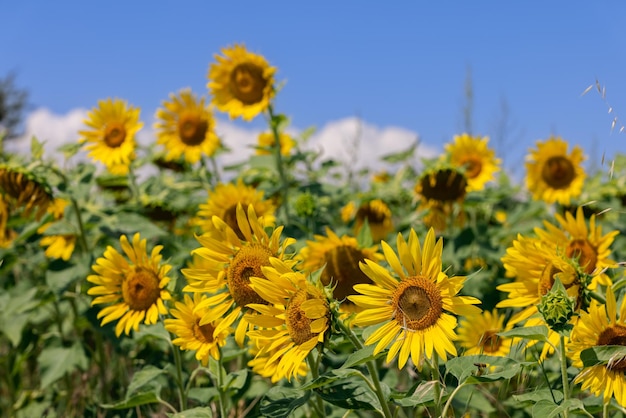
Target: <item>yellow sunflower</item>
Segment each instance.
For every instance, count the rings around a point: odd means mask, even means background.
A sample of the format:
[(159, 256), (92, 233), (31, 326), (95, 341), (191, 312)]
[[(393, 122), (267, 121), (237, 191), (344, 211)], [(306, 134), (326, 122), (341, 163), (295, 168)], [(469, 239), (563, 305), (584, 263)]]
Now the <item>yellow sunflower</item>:
[(617, 318), (617, 304), (613, 290), (609, 286), (606, 296), (606, 306), (595, 303), (590, 307), (589, 312), (582, 312), (580, 319), (572, 331), (570, 342), (568, 346), (569, 356), (572, 361), (573, 366), (583, 369), (575, 378), (574, 383), (582, 383), (582, 390), (589, 390), (596, 396), (602, 394), (604, 402), (608, 403), (613, 396), (622, 407), (626, 407), (626, 361), (620, 360), (612, 363), (600, 364), (589, 367), (583, 368), (583, 363), (580, 357), (582, 351), (589, 348), (608, 345), (626, 345), (626, 299), (623, 300)]
[[(276, 355), (280, 356), (280, 352), (284, 347), (279, 346), (271, 350), (267, 349), (267, 342), (263, 339), (257, 338), (251, 334), (250, 338), (249, 353), (253, 358), (247, 363), (253, 372), (263, 377), (271, 379), (272, 383), (278, 382), (281, 378), (277, 372), (279, 361), (271, 361), (274, 357)], [(302, 362), (291, 372), (297, 381), (300, 378), (304, 378), (308, 373), (309, 369), (306, 362)], [(262, 355), (259, 355), (262, 349), (263, 349)]]
[(559, 137), (552, 137), (544, 142), (538, 141), (536, 150), (531, 149), (526, 162), (526, 185), (534, 200), (542, 200), (548, 203), (556, 202), (566, 205), (570, 203), (570, 199), (580, 195), (586, 175), (582, 163), (585, 158), (582, 149), (576, 146), (568, 155), (568, 143)]
[(130, 106), (122, 99), (109, 99), (98, 101), (98, 106), (88, 113), (88, 117), (84, 122), (90, 129), (78, 132), (81, 136), (78, 142), (89, 144), (85, 147), (89, 152), (88, 156), (94, 160), (102, 163), (114, 174), (124, 175), (128, 173), (128, 168), (131, 162), (135, 157), (135, 150), (136, 146), (135, 135), (142, 128), (143, 123), (139, 121), (140, 109)]
[[(252, 205), (248, 206), (247, 215), (240, 203), (235, 211), (239, 230), (243, 236), (242, 240), (233, 229), (221, 219), (215, 216), (213, 218), (214, 227), (212, 231), (196, 237), (202, 246), (191, 253), (205, 259), (206, 269), (183, 269), (182, 271), (190, 284), (183, 291), (217, 293), (198, 304), (202, 309), (208, 308), (201, 321), (201, 325), (212, 322), (227, 314), (224, 326), (231, 326), (242, 312), (247, 310), (246, 306), (251, 303), (264, 303), (263, 299), (250, 286), (250, 276), (263, 277), (262, 267), (268, 265), (270, 257), (285, 258), (285, 249), (296, 241), (292, 238), (281, 240), (282, 226), (272, 230), (271, 236), (265, 231), (263, 219), (258, 218)], [(242, 347), (248, 323), (243, 316), (237, 325), (235, 336), (237, 343)], [(285, 262), (293, 266), (296, 262), (290, 260)]]
[(381, 199), (375, 199), (361, 204), (357, 210), (355, 216), (354, 235), (357, 235), (367, 219), (373, 241), (377, 242), (387, 237), (394, 229), (391, 211), (387, 205)]
[(467, 191), (473, 191), (482, 190), (487, 182), (494, 180), (494, 173), (499, 170), (500, 160), (495, 157), (495, 152), (488, 147), (489, 137), (479, 138), (465, 133), (461, 135), (454, 136), (454, 142), (445, 146), (446, 151), (449, 155), (451, 164), (455, 166), (464, 168), (467, 181)]
[(0, 248), (8, 248), (12, 243), (16, 235), (16, 233), (7, 227), (8, 220), (10, 215), (9, 212), (8, 207), (3, 197), (0, 194)]
[(146, 249), (147, 245), (146, 239), (141, 240), (140, 234), (136, 232), (130, 244), (127, 235), (120, 236), (120, 243), (126, 258), (111, 246), (107, 246), (103, 257), (98, 258), (92, 268), (96, 274), (87, 276), (87, 280), (95, 285), (88, 290), (88, 294), (98, 296), (92, 301), (92, 305), (101, 304), (109, 304), (98, 313), (97, 317), (102, 319), (101, 326), (115, 320), (119, 320), (115, 328), (115, 334), (119, 337), (123, 331), (127, 336), (132, 329), (137, 331), (142, 321), (149, 325), (157, 322), (160, 314), (168, 314), (163, 301), (171, 299), (169, 291), (165, 289), (170, 280), (167, 274), (171, 269), (171, 265), (161, 263), (162, 257), (160, 253), (162, 246), (155, 246), (149, 256)]
[(275, 212), (276, 208), (272, 201), (264, 199), (264, 192), (253, 187), (245, 185), (240, 178), (236, 184), (230, 183), (226, 183), (218, 184), (213, 190), (208, 192), (208, 197), (206, 203), (199, 205), (199, 209), (193, 223), (201, 228), (202, 232), (208, 232), (213, 229), (212, 217), (216, 216), (220, 218), (234, 230), (241, 239), (244, 239), (237, 222), (236, 213), (236, 209), (239, 203), (246, 209), (249, 205), (253, 205), (256, 215), (264, 222), (263, 227), (269, 227), (275, 223)]
[(505, 326), (505, 315), (500, 313), (495, 309), (492, 311), (485, 311), (481, 313), (467, 317), (462, 318), (459, 322), (458, 331), (457, 330), (459, 343), (465, 350), (463, 355), (474, 355), (483, 354), (495, 356), (507, 356), (513, 343), (513, 339), (497, 336), (498, 333), (512, 329), (513, 324), (509, 322)]
[(36, 219), (40, 219), (46, 212), (52, 201), (52, 193), (48, 184), (44, 181), (36, 177), (34, 173), (29, 172), (20, 167), (11, 167), (4, 165), (0, 165), (0, 194), (3, 198), (4, 202), (7, 206), (7, 211), (12, 212), (19, 209), (23, 211), (23, 216), (28, 217), (34, 210)]
[(341, 218), (344, 223), (348, 223), (353, 220), (356, 213), (357, 209), (356, 205), (354, 201), (350, 201), (340, 210), (340, 214)]
[(442, 270), (441, 256), (443, 245), (441, 238), (436, 243), (434, 229), (429, 230), (421, 247), (416, 232), (411, 228), (408, 244), (400, 233), (397, 237), (398, 256), (385, 241), (381, 242), (385, 258), (395, 275), (369, 259), (360, 265), (365, 274), (373, 280), (374, 284), (357, 284), (354, 289), (361, 294), (347, 297), (363, 309), (353, 320), (353, 325), (366, 326), (382, 323), (380, 327), (366, 339), (365, 345), (377, 344), (374, 351), (374, 355), (391, 345), (385, 361), (389, 363), (398, 355), (398, 367), (403, 368), (410, 355), (414, 364), (421, 370), (423, 358), (432, 358), (435, 353), (445, 361), (448, 353), (456, 355), (457, 351), (452, 341), (458, 339), (454, 331), (458, 322), (454, 315), (463, 315), (467, 316), (480, 312), (479, 308), (472, 305), (480, 303), (477, 298), (457, 295), (462, 288), (466, 277), (448, 277)]
[(433, 227), (438, 231), (444, 231), (450, 221), (462, 226), (466, 218), (461, 206), (463, 202), (467, 191), (467, 179), (461, 170), (452, 166), (445, 164), (437, 164), (423, 172), (413, 189), (416, 194), (419, 202), (417, 210), (426, 212), (423, 218), (424, 223), (429, 227)]
[(337, 301), (346, 301), (341, 304), (342, 310), (352, 311), (354, 307), (353, 303), (346, 299), (349, 295), (357, 294), (353, 288), (354, 284), (373, 283), (371, 279), (363, 273), (359, 267), (359, 263), (367, 259), (377, 262), (382, 261), (383, 257), (378, 251), (377, 245), (367, 248), (361, 248), (355, 238), (345, 235), (340, 237), (327, 227), (326, 236), (314, 235), (314, 241), (306, 240), (306, 246), (301, 249), (298, 258), (302, 263), (299, 268), (304, 272), (312, 273), (324, 267), (320, 280), (325, 287), (330, 284), (334, 285), (333, 296)]
[(264, 371), (275, 370), (271, 380), (275, 382), (283, 378), (297, 378), (307, 356), (319, 343), (323, 343), (325, 334), (329, 327), (330, 313), (329, 304), (322, 289), (310, 283), (303, 273), (293, 271), (291, 266), (276, 258), (270, 258), (270, 265), (262, 268), (264, 278), (251, 277), (250, 285), (268, 304), (250, 304), (251, 308), (258, 312), (258, 315), (247, 315), (248, 322), (262, 328), (249, 333), (259, 350), (255, 358), (266, 358)]
[[(66, 261), (69, 260), (74, 250), (77, 238), (75, 234), (64, 234), (60, 235), (49, 235), (41, 238), (40, 243), (41, 247), (46, 247), (45, 254), (47, 258), (59, 258)], [(48, 208), (48, 212), (52, 215), (54, 220), (57, 221), (63, 218), (66, 206), (70, 203), (66, 199), (56, 198)], [(47, 229), (54, 223), (54, 221), (43, 224), (37, 231), (40, 234), (44, 234)]]
[(205, 97), (197, 99), (196, 95), (192, 93), (190, 89), (183, 89), (176, 95), (171, 93), (170, 100), (162, 103), (163, 107), (157, 110), (156, 115), (158, 122), (154, 125), (157, 132), (157, 143), (164, 145), (167, 151), (166, 160), (173, 161), (178, 160), (182, 155), (189, 164), (195, 164), (204, 156), (211, 157), (220, 145), (220, 141), (214, 131), (215, 121), (212, 112), (205, 104)]
[[(265, 132), (258, 135), (258, 146), (256, 150), (256, 155), (268, 155), (272, 154), (271, 148), (274, 146), (275, 140), (273, 132)], [(288, 156), (294, 147), (296, 143), (294, 139), (289, 134), (280, 132), (279, 136), (279, 140), (281, 153), (284, 156)]]
[(608, 268), (618, 267), (614, 260), (609, 259), (611, 252), (610, 247), (619, 231), (615, 230), (603, 235), (601, 226), (596, 224), (596, 214), (591, 215), (588, 227), (584, 216), (583, 207), (578, 207), (575, 218), (569, 211), (563, 216), (559, 214), (555, 215), (559, 225), (555, 226), (548, 221), (544, 221), (545, 230), (540, 228), (534, 230), (537, 236), (554, 250), (572, 259), (576, 260), (584, 272), (588, 274), (594, 274), (598, 284), (607, 286), (611, 285), (611, 279), (603, 272)]
[(275, 94), (274, 85), (274, 75), (277, 69), (270, 66), (265, 57), (250, 52), (242, 45), (234, 45), (233, 47), (221, 49), (223, 56), (215, 55), (216, 63), (211, 64), (208, 75), (209, 81), (207, 85), (213, 96), (212, 102), (220, 111), (229, 113), (230, 118), (241, 117), (245, 120), (251, 120), (260, 113), (266, 110)]
[(207, 297), (199, 293), (195, 293), (193, 299), (187, 294), (184, 295), (184, 302), (175, 302), (175, 308), (171, 309), (170, 314), (175, 318), (169, 318), (164, 320), (164, 324), (166, 329), (177, 337), (171, 342), (175, 345), (179, 346), (181, 350), (191, 351), (195, 351), (195, 357), (202, 365), (206, 367), (208, 363), (209, 357), (219, 361), (220, 355), (219, 347), (223, 347), (226, 343), (226, 338), (232, 333), (232, 329), (224, 324), (222, 320), (218, 319), (210, 323), (200, 325), (200, 321), (202, 317), (206, 312), (206, 308), (199, 308), (200, 303)]

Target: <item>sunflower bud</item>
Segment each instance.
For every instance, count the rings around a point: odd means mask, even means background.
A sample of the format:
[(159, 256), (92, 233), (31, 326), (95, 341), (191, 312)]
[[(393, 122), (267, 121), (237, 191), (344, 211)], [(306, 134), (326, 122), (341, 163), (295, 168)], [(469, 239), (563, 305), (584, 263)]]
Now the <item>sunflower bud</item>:
[(570, 327), (569, 321), (574, 314), (576, 303), (575, 298), (569, 296), (565, 288), (559, 278), (555, 277), (554, 283), (550, 291), (543, 296), (538, 306), (538, 309), (549, 327), (556, 332), (567, 331)]
[(301, 217), (309, 217), (313, 215), (316, 211), (316, 203), (314, 198), (309, 192), (305, 192), (307, 193), (300, 194), (296, 200), (294, 205), (295, 209), (297, 215)]

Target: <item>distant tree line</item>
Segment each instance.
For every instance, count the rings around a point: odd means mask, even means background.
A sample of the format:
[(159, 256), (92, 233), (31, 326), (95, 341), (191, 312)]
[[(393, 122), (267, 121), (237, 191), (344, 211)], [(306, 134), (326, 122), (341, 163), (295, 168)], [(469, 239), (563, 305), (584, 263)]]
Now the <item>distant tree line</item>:
[(28, 93), (25, 89), (18, 88), (15, 83), (16, 75), (14, 72), (10, 72), (4, 77), (0, 79), (0, 137), (4, 136), (5, 139), (11, 139), (17, 137), (21, 134), (20, 128), (24, 113), (27, 107)]

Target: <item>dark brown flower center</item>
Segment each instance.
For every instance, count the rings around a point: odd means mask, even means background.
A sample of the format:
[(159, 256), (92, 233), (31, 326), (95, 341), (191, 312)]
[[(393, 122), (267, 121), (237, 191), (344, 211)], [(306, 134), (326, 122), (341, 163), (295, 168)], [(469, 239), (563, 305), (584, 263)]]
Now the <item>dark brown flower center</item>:
[(587, 274), (591, 274), (595, 269), (598, 261), (597, 250), (585, 239), (572, 240), (568, 245), (566, 251), (567, 257), (577, 259), (579, 264)]
[(250, 286), (250, 277), (256, 277), (265, 278), (260, 267), (269, 265), (269, 257), (274, 256), (268, 247), (260, 244), (253, 243), (244, 246), (238, 251), (228, 267), (227, 274), (227, 281), (229, 290), (234, 300), (238, 306), (244, 307), (251, 303), (264, 304), (268, 304)]
[(265, 88), (267, 84), (267, 80), (263, 76), (263, 69), (254, 64), (250, 63), (244, 63), (239, 65), (232, 71), (230, 79), (230, 90), (234, 97), (246, 105), (258, 103), (263, 99)]
[(463, 160), (463, 164), (466, 170), (465, 174), (467, 178), (472, 179), (476, 177), (481, 173), (482, 169), (482, 162), (479, 157), (470, 157)]
[[(353, 287), (356, 284), (369, 284), (373, 283), (371, 279), (360, 270), (359, 265), (365, 258), (362, 252), (356, 248), (346, 245), (342, 245), (334, 248), (325, 254), (325, 258), (326, 266), (321, 276), (321, 280), (324, 285), (331, 283), (336, 286), (333, 292), (334, 298), (340, 301), (351, 295), (357, 294)], [(352, 303), (346, 300), (346, 303)]]
[(560, 189), (567, 188), (575, 178), (575, 168), (570, 160), (561, 156), (555, 156), (548, 159), (543, 166), (541, 175), (544, 181), (553, 189)]
[(465, 196), (467, 183), (464, 175), (453, 169), (443, 169), (424, 176), (420, 179), (421, 193), (425, 198), (442, 202), (455, 201), (461, 199)]
[(195, 325), (194, 323), (192, 331), (195, 339), (204, 343), (212, 343), (214, 340), (213, 332), (214, 334), (215, 327), (209, 323), (203, 325), (199, 325), (200, 319), (197, 319)]
[(182, 142), (187, 145), (192, 146), (201, 144), (205, 139), (208, 126), (208, 122), (196, 116), (187, 116), (181, 118), (178, 123), (178, 130), (179, 136)]
[(370, 225), (377, 224), (382, 224), (387, 218), (387, 214), (382, 211), (378, 210), (369, 203), (365, 203), (359, 207), (356, 214), (356, 218), (357, 222), (363, 223), (366, 219)]
[[(617, 345), (626, 346), (626, 327), (622, 325), (616, 324), (610, 326), (602, 331), (598, 339), (597, 345), (601, 346), (606, 345)], [(626, 359), (622, 359), (615, 362), (607, 364), (607, 368), (612, 371), (622, 372), (626, 371)]]
[(145, 268), (136, 266), (127, 275), (122, 284), (122, 293), (125, 303), (129, 306), (131, 310), (139, 311), (146, 310), (152, 306), (160, 297), (161, 290), (159, 286), (159, 279), (154, 272)]
[(497, 352), (501, 345), (500, 337), (496, 334), (501, 331), (495, 330), (488, 330), (483, 333), (480, 340), (479, 345), (481, 346), (484, 353), (493, 353)]
[(317, 335), (311, 331), (311, 319), (307, 317), (305, 312), (301, 307), (302, 303), (311, 298), (305, 290), (299, 290), (290, 300), (286, 310), (286, 317), (285, 322), (290, 336), (296, 345), (301, 345)]
[(112, 148), (116, 148), (122, 145), (122, 144), (126, 138), (126, 131), (125, 127), (121, 124), (117, 123), (114, 123), (106, 125), (105, 130), (104, 137), (104, 141), (108, 147)]
[(392, 295), (392, 305), (395, 316), (394, 318), (399, 325), (406, 330), (412, 331), (425, 329), (435, 324), (443, 312), (443, 303), (441, 294), (435, 283), (428, 279), (422, 276), (414, 276), (401, 281), (399, 285)]
[[(223, 221), (235, 232), (239, 239), (244, 240), (246, 239), (241, 230), (237, 221), (236, 212), (237, 206), (236, 204), (229, 207), (224, 213), (223, 217)], [(246, 214), (246, 219), (248, 222), (247, 212)]]

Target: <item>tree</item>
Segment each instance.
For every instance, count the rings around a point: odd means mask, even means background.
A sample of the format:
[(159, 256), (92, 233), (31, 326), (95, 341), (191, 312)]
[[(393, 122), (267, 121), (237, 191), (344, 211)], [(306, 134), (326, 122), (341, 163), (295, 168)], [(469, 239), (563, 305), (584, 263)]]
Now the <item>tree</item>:
[(19, 130), (23, 115), (27, 105), (28, 92), (15, 86), (15, 81), (16, 75), (12, 71), (5, 77), (0, 79), (0, 136), (4, 135), (6, 139), (14, 138), (20, 135)]

